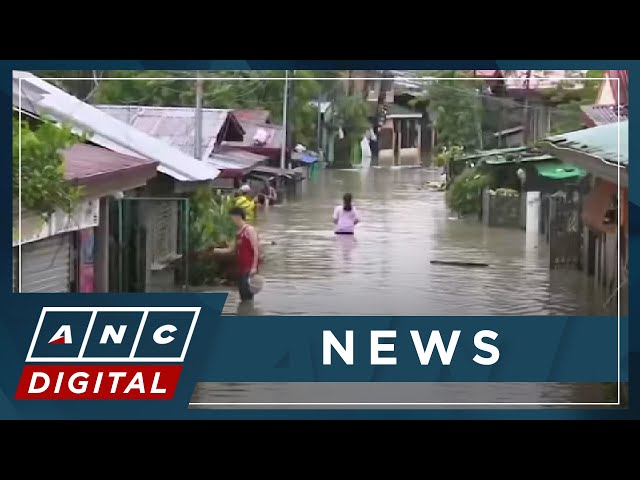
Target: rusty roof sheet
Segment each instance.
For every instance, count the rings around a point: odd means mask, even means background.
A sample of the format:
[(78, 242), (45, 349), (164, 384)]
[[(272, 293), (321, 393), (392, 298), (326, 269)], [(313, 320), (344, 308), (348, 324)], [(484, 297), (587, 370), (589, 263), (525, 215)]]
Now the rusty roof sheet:
[[(189, 107), (122, 106), (116, 105), (97, 105), (96, 108), (178, 149), (185, 154), (193, 156), (195, 148), (195, 108)], [(208, 158), (213, 150), (218, 140), (226, 138), (242, 138), (244, 131), (229, 109), (220, 109), (202, 108), (202, 146), (203, 158)]]
[(582, 106), (581, 109), (591, 122), (595, 126), (603, 125), (616, 122), (619, 120), (628, 120), (628, 106), (624, 105), (619, 106), (615, 105), (590, 105), (588, 106)]
[(217, 169), (195, 159), (192, 155), (188, 155), (139, 130), (80, 100), (64, 91), (28, 72), (13, 71), (13, 106), (40, 117), (47, 116), (59, 123), (70, 123), (75, 131), (89, 134), (89, 140), (93, 143), (119, 153), (140, 158), (145, 158), (159, 162), (158, 171), (168, 175), (179, 181), (205, 181), (212, 180), (220, 173)]
[(147, 179), (154, 177), (157, 171), (158, 162), (146, 160), (114, 152), (104, 148), (85, 144), (76, 144), (67, 149), (63, 153), (65, 169), (65, 178), (73, 183), (86, 184), (109, 180), (114, 178), (135, 175), (143, 176)]

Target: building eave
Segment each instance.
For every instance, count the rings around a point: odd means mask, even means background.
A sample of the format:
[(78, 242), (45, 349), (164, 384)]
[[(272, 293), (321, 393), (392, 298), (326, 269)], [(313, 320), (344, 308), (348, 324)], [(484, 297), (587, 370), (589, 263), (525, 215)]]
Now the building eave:
[(617, 184), (619, 178), (620, 188), (628, 188), (628, 169), (621, 165), (617, 165), (606, 161), (603, 158), (573, 149), (559, 146), (550, 141), (545, 141), (540, 144), (541, 149), (554, 156), (560, 160), (583, 168), (593, 175), (613, 183)]

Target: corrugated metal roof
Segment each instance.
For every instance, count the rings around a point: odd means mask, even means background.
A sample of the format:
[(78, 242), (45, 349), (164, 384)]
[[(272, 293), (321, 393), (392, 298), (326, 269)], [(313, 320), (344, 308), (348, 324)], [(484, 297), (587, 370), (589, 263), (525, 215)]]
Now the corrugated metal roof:
[[(52, 117), (56, 122), (71, 124), (76, 131), (87, 133), (91, 142), (119, 153), (148, 159), (159, 162), (158, 170), (180, 181), (205, 181), (214, 179), (219, 173), (217, 169), (188, 155), (86, 103), (28, 72), (13, 71), (13, 106), (18, 107), (22, 104), (22, 109), (36, 115)], [(22, 86), (22, 96), (19, 91), (20, 78)]]
[(548, 155), (522, 156), (514, 157), (512, 158), (498, 155), (488, 157), (482, 161), (483, 164), (492, 165), (499, 165), (511, 163), (532, 162), (540, 162), (544, 161), (555, 160), (555, 157)]
[[(178, 149), (187, 155), (193, 156), (195, 144), (195, 108), (189, 107), (124, 106), (114, 105), (96, 105), (98, 109)], [(202, 108), (202, 146), (203, 158), (208, 158), (215, 146), (217, 141), (230, 138), (239, 139), (244, 135), (244, 131), (229, 109), (220, 109)], [(223, 131), (224, 126), (227, 130)]]
[(578, 151), (594, 157), (602, 159), (608, 162), (619, 163), (624, 166), (628, 166), (628, 121), (623, 121), (581, 130), (551, 137), (547, 140), (556, 145), (556, 147)]
[(593, 122), (594, 126), (604, 125), (616, 122), (619, 120), (628, 120), (628, 106), (606, 105), (590, 105), (588, 106), (582, 106), (581, 108), (585, 115)]
[(511, 147), (499, 149), (487, 150), (475, 152), (471, 154), (461, 157), (460, 160), (466, 160), (478, 158), (488, 157), (498, 155), (504, 155), (513, 154), (529, 150), (529, 147), (525, 146), (520, 147)]
[(210, 158), (210, 161), (213, 165), (222, 170), (233, 169), (247, 170), (266, 160), (267, 157), (237, 150), (231, 150), (225, 152), (213, 153)]
[(256, 109), (241, 109), (232, 111), (236, 119), (240, 122), (268, 123), (270, 119), (271, 115), (268, 110)]
[(158, 163), (114, 152), (107, 149), (85, 144), (77, 144), (67, 149), (63, 153), (65, 169), (65, 178), (76, 183), (85, 184), (134, 174), (141, 175), (151, 178), (155, 176)]
[(219, 154), (249, 162), (253, 162), (253, 164), (256, 164), (267, 161), (269, 157), (264, 155), (259, 154), (243, 150), (222, 147), (221, 150), (216, 152), (216, 154)]
[(496, 137), (506, 136), (519, 133), (523, 131), (525, 127), (519, 126), (515, 126), (517, 127), (514, 127), (497, 132), (494, 133), (493, 136)]
[(269, 166), (259, 165), (254, 168), (254, 171), (264, 173), (276, 175), (284, 176), (288, 178), (293, 178), (296, 174), (295, 170), (289, 169), (283, 169)]

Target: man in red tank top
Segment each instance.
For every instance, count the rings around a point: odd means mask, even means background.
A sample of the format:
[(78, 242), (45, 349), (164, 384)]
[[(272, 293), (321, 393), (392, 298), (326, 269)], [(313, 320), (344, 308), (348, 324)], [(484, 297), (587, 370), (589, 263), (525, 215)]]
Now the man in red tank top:
[(241, 301), (252, 300), (254, 296), (249, 287), (249, 281), (252, 275), (256, 274), (258, 270), (259, 256), (259, 241), (257, 233), (254, 227), (246, 223), (245, 211), (241, 208), (232, 208), (229, 213), (232, 219), (238, 228), (236, 244), (236, 252), (238, 263), (240, 276), (238, 285)]

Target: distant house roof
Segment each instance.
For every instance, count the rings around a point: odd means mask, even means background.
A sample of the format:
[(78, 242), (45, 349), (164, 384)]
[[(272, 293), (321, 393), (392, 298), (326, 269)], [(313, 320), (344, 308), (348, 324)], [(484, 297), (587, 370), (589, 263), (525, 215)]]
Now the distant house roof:
[(527, 87), (526, 82), (529, 82), (528, 88), (531, 90), (541, 90), (550, 88), (554, 88), (561, 83), (566, 86), (570, 85), (574, 88), (580, 88), (584, 83), (583, 79), (585, 71), (552, 70), (548, 71), (540, 70), (532, 70), (529, 79), (527, 70), (474, 70), (474, 76), (478, 78), (483, 78), (489, 80), (503, 80), (508, 90), (521, 90)]
[(590, 105), (588, 106), (582, 106), (581, 108), (586, 118), (589, 126), (598, 126), (616, 122), (619, 120), (628, 120), (628, 106), (622, 104), (619, 108), (617, 105)]
[[(422, 113), (403, 106), (398, 104), (392, 103), (394, 104), (386, 104), (385, 107), (387, 111), (386, 119), (401, 118), (422, 118)], [(375, 115), (378, 107), (376, 103), (372, 103), (369, 107), (369, 111), (370, 115)]]
[[(628, 70), (607, 70), (605, 75), (610, 83), (615, 102), (617, 104), (624, 105), (628, 105)], [(619, 89), (619, 95), (617, 94)]]
[[(193, 156), (195, 148), (195, 108), (191, 107), (122, 106), (111, 105), (97, 105), (96, 108), (130, 125), (147, 134), (159, 139), (183, 152), (184, 154)], [(224, 140), (241, 140), (244, 135), (244, 130), (230, 109), (222, 109), (202, 108), (202, 158), (208, 158), (216, 145)]]
[(236, 119), (241, 123), (245, 122), (262, 123), (270, 123), (271, 114), (268, 110), (254, 109), (240, 109), (238, 110), (233, 110), (233, 113)]
[(493, 134), (496, 137), (501, 137), (518, 134), (522, 132), (523, 132), (524, 128), (521, 126), (517, 126), (512, 128), (511, 128), (500, 131)]
[(68, 123), (77, 131), (87, 133), (91, 142), (116, 152), (127, 155), (149, 159), (158, 162), (158, 171), (168, 175), (179, 181), (206, 181), (214, 179), (219, 173), (217, 169), (190, 156), (84, 102), (30, 73), (18, 71), (13, 71), (13, 106), (40, 117), (47, 116), (60, 123)]
[(458, 160), (464, 161), (478, 158), (482, 158), (494, 156), (504, 156), (515, 157), (520, 155), (529, 150), (530, 150), (530, 147), (524, 146), (518, 147), (509, 147), (505, 148), (488, 150), (478, 151), (465, 155)]
[(109, 183), (115, 189), (127, 189), (144, 184), (147, 180), (156, 176), (158, 163), (114, 152), (104, 148), (85, 144), (75, 144), (63, 152), (66, 179), (74, 184), (86, 186), (95, 186)]
[(239, 150), (230, 150), (223, 153), (213, 153), (207, 161), (213, 165), (221, 171), (220, 178), (235, 178), (243, 176), (252, 171), (255, 166), (266, 161), (268, 157), (255, 154)]

